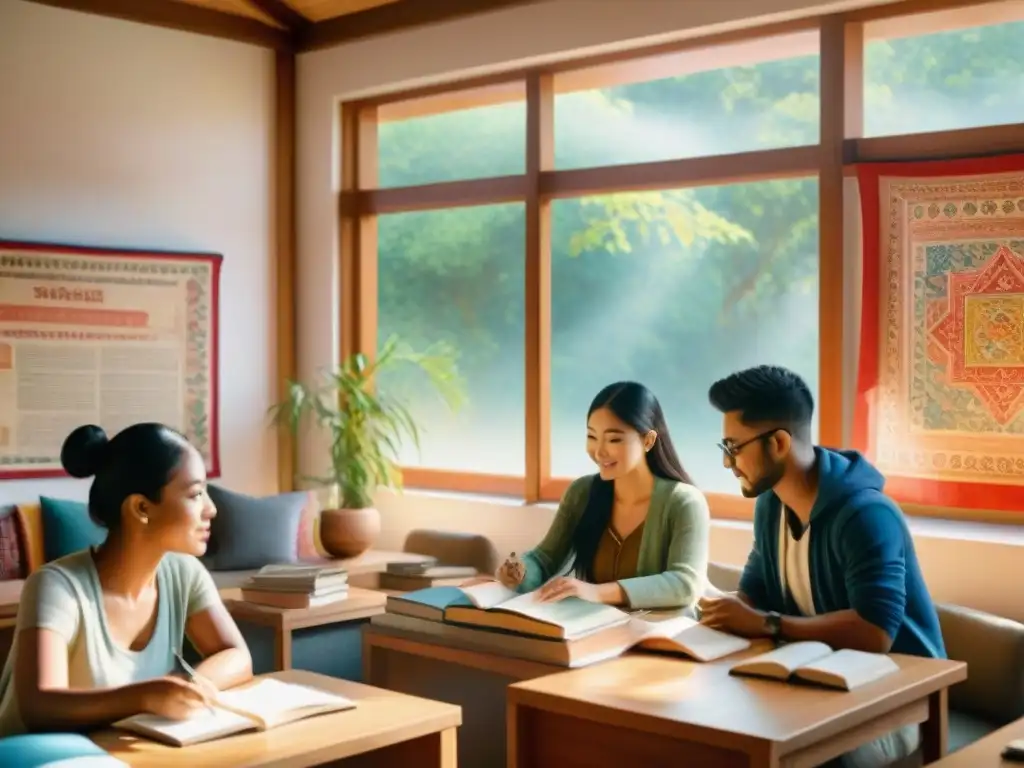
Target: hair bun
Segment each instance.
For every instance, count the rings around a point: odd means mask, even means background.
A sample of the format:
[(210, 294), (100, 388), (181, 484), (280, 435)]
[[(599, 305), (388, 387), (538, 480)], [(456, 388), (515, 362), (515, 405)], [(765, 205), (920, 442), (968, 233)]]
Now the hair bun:
[(84, 425), (73, 430), (64, 441), (61, 451), (61, 462), (66, 472), (73, 477), (80, 478), (86, 478), (95, 475), (104, 461), (109, 440), (105, 432), (101, 427), (94, 425)]

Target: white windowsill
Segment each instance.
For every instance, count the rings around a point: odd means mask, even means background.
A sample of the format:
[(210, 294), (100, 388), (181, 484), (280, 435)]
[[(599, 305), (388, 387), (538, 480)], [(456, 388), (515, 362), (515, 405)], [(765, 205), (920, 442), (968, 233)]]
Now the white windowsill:
[[(913, 536), (933, 539), (966, 540), (985, 543), (1024, 547), (1024, 525), (1016, 526), (922, 517), (908, 517), (908, 523)], [(407, 497), (421, 496), (497, 506), (557, 509), (557, 502), (526, 503), (522, 498), (506, 496), (408, 488), (401, 493)], [(752, 523), (748, 521), (721, 519), (713, 519), (712, 523), (714, 527), (742, 530), (752, 530)]]

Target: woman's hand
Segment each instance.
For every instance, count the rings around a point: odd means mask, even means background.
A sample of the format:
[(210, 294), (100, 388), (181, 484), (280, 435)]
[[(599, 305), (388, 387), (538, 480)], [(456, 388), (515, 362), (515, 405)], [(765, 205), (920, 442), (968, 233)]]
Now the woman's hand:
[(602, 602), (599, 592), (598, 585), (568, 577), (558, 577), (548, 582), (538, 590), (537, 596), (538, 602), (555, 602), (570, 597), (575, 597), (592, 602)]
[(509, 589), (514, 589), (518, 587), (526, 577), (526, 564), (513, 552), (499, 568), (496, 574), (496, 579)]
[(513, 552), (498, 569), (494, 576), (480, 575), (462, 582), (459, 586), (464, 588), (486, 583), (499, 582), (509, 589), (516, 589), (522, 582), (526, 574), (526, 565)]
[(211, 699), (204, 689), (213, 685), (207, 681), (203, 683), (194, 683), (171, 675), (142, 683), (137, 686), (141, 711), (176, 720), (187, 719), (202, 709), (211, 707)]

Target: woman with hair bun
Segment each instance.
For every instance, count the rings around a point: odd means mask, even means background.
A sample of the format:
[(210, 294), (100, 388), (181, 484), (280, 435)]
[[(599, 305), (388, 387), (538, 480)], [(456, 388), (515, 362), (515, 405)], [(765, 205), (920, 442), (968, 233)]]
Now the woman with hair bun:
[[(205, 553), (215, 509), (206, 491), (204, 460), (182, 435), (158, 423), (140, 423), (127, 428), (109, 440), (100, 426), (80, 426), (66, 438), (60, 455), (64, 468), (72, 477), (94, 477), (88, 503), (90, 516), (109, 531), (103, 544), (50, 562), (28, 577), (22, 595), (13, 645), (0, 680), (0, 737), (30, 731), (79, 730), (100, 727), (143, 711), (180, 720), (209, 705), (216, 692), (252, 678), (251, 656), (234, 622), (223, 605), (211, 577), (197, 558)], [(177, 661), (186, 635), (203, 658), (194, 678), (183, 671)]]

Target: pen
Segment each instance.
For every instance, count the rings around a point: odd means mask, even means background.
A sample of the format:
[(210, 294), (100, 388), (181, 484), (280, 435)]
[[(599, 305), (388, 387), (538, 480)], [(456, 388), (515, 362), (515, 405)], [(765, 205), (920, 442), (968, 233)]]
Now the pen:
[[(177, 662), (185, 673), (189, 676), (189, 682), (196, 683), (199, 674), (196, 671), (184, 658), (180, 652), (176, 651), (175, 650), (174, 655)], [(215, 715), (217, 713), (211, 704), (208, 708), (211, 714)]]

